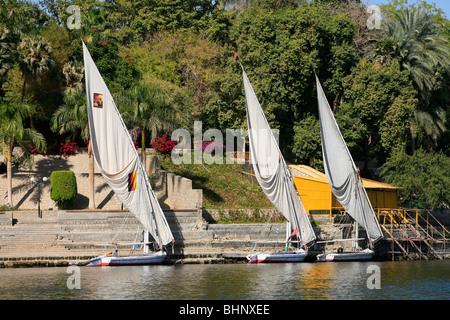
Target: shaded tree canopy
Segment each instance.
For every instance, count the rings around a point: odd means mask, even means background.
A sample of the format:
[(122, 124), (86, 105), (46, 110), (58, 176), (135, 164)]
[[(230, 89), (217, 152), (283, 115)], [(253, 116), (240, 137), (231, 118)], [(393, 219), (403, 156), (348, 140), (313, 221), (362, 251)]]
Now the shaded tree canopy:
[[(448, 129), (450, 74), (449, 52), (450, 24), (444, 13), (431, 2), (421, 1), (409, 6), (404, 0), (392, 0), (382, 8), (381, 29), (367, 28), (367, 6), (360, 1), (243, 0), (239, 1), (178, 0), (136, 1), (41, 0), (37, 2), (18, 0), (0, 0), (0, 102), (4, 111), (16, 103), (31, 111), (23, 117), (22, 125), (45, 138), (48, 146), (68, 136), (83, 145), (88, 138), (86, 129), (83, 67), (82, 40), (86, 44), (114, 98), (141, 86), (158, 89), (173, 110), (171, 123), (192, 131), (194, 120), (202, 121), (203, 129), (246, 129), (245, 102), (241, 70), (232, 57), (235, 49), (247, 73), (271, 126), (280, 130), (280, 145), (287, 161), (311, 165), (321, 170), (322, 164), (314, 71), (318, 75), (350, 151), (356, 161), (376, 162), (380, 165), (394, 161), (399, 153), (410, 156), (421, 150), (444, 163), (449, 154), (450, 133)], [(67, 9), (72, 5), (79, 7), (80, 29), (68, 28), (68, 20), (77, 14)], [(141, 138), (148, 145), (155, 130), (146, 130)], [(397, 175), (392, 166), (386, 166), (385, 177), (390, 177)], [(171, 133), (167, 126), (159, 126), (156, 134)], [(7, 122), (0, 119), (0, 132), (7, 132)], [(422, 202), (439, 208), (434, 200)], [(2, 143), (2, 153), (8, 148)]]

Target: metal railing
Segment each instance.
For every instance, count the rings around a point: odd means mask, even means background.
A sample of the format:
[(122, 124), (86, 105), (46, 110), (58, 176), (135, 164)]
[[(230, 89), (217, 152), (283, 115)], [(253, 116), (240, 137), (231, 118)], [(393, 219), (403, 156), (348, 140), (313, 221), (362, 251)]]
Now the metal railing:
[[(400, 248), (400, 252), (405, 255), (408, 259), (412, 258), (409, 248), (414, 248), (420, 259), (428, 259), (428, 254), (442, 260), (446, 253), (446, 239), (449, 233), (443, 224), (439, 222), (435, 216), (428, 210), (418, 209), (405, 209), (377, 208), (377, 217), (383, 230), (390, 236), (386, 240), (392, 240), (392, 249), (391, 251), (393, 259), (395, 254), (394, 247), (394, 243)], [(435, 246), (440, 244), (442, 252), (437, 252)], [(423, 252), (422, 244), (426, 245), (427, 252)]]

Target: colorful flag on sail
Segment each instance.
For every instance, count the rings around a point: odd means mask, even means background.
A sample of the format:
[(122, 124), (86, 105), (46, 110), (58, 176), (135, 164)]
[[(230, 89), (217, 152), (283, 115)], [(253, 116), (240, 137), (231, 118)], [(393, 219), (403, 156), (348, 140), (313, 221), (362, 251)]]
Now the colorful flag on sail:
[(103, 108), (103, 94), (95, 93), (94, 94), (94, 102), (93, 106), (97, 108)]
[(133, 191), (137, 189), (136, 175), (136, 171), (135, 170), (129, 174), (129, 191)]
[(234, 57), (235, 61), (238, 61), (239, 57), (238, 59), (238, 55), (236, 51), (234, 51)]

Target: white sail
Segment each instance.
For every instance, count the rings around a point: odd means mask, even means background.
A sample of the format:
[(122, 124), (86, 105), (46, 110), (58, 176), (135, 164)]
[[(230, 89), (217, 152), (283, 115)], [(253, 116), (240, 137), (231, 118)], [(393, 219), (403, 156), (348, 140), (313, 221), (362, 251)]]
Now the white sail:
[(246, 102), (249, 144), (251, 157), (254, 171), (259, 184), (267, 196), (274, 205), (286, 218), (291, 224), (292, 230), (297, 233), (297, 237), (305, 244), (306, 244), (316, 239), (315, 234), (296, 189), (290, 172), (285, 162), (278, 145), (248, 78), (242, 65)]
[(171, 243), (174, 239), (163, 212), (151, 187), (147, 175), (131, 138), (110, 93), (99, 72), (87, 48), (83, 43), (86, 89), (90, 135), (93, 153), (97, 165), (106, 181), (128, 210), (133, 213), (146, 229), (161, 246)]
[(334, 195), (349, 215), (353, 217), (357, 222), (365, 228), (370, 241), (374, 242), (383, 237), (383, 234), (356, 167), (340, 131), (322, 88), (319, 79), (316, 77), (321, 135), (324, 166), (328, 182)]

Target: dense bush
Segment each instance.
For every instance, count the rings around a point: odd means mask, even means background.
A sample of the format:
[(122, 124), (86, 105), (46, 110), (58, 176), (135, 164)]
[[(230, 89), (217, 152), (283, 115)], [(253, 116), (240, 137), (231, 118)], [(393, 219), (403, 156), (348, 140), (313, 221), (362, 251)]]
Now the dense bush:
[(431, 154), (419, 148), (411, 157), (401, 150), (393, 154), (382, 167), (382, 176), (387, 182), (396, 186), (403, 187), (400, 191), (400, 205), (411, 208), (434, 209), (447, 209), (450, 205), (450, 158), (441, 153)]
[(78, 194), (77, 189), (77, 185), (76, 178), (74, 172), (70, 171), (53, 171), (51, 177), (51, 188), (50, 193), (51, 199), (55, 201), (58, 207), (62, 209), (72, 206), (72, 205)]

